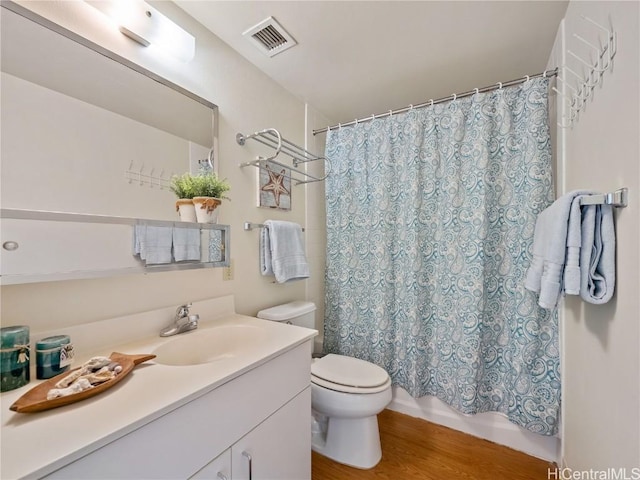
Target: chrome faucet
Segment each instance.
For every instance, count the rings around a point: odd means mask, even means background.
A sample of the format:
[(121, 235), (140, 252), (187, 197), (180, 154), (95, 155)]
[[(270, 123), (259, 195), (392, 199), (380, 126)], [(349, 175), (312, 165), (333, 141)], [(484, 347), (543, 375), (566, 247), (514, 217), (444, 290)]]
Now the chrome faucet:
[(188, 304), (182, 305), (177, 308), (174, 321), (171, 325), (161, 330), (159, 335), (162, 337), (170, 336), (196, 329), (198, 326), (199, 314), (190, 314), (189, 309), (192, 305), (191, 303)]

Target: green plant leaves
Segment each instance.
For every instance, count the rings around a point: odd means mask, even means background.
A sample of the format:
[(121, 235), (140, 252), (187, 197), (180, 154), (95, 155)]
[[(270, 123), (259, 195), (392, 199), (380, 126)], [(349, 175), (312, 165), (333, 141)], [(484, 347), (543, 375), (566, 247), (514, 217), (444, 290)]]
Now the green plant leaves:
[(200, 196), (212, 197), (222, 199), (230, 199), (224, 194), (231, 189), (227, 179), (219, 179), (216, 173), (209, 173), (198, 175), (192, 175), (189, 173), (185, 173), (179, 176), (172, 176), (170, 190), (176, 194), (178, 198), (184, 198), (189, 199)]

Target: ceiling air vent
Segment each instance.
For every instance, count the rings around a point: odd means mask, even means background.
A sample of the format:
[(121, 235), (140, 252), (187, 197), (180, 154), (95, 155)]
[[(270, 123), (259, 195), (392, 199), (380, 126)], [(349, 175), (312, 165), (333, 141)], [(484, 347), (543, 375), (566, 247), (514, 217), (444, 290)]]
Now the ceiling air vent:
[(243, 36), (247, 36), (255, 46), (268, 56), (272, 57), (281, 52), (298, 44), (273, 17), (269, 17), (251, 28), (243, 32)]

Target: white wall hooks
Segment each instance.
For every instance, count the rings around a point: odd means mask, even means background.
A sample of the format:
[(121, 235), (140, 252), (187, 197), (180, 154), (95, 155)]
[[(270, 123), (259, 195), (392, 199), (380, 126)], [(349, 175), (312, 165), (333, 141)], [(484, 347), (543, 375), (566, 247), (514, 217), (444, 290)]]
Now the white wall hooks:
[(159, 173), (156, 174), (156, 169), (152, 166), (147, 174), (144, 162), (140, 164), (139, 168), (134, 165), (134, 161), (132, 160), (124, 174), (125, 179), (127, 180), (129, 184), (135, 184), (141, 186), (146, 186), (152, 188), (157, 188), (161, 190), (168, 189), (170, 184), (170, 180), (174, 173), (165, 175), (165, 170), (161, 169)]
[[(574, 61), (571, 68), (566, 60), (561, 68), (563, 75), (557, 78), (569, 91), (562, 92), (554, 87), (553, 89), (564, 101), (567, 109), (558, 125), (563, 128), (571, 128), (578, 119), (580, 114), (594, 94), (595, 88), (601, 85), (604, 73), (612, 68), (617, 48), (617, 37), (615, 31), (606, 28), (590, 18), (583, 15), (582, 19), (606, 34), (606, 38), (603, 42), (599, 31), (597, 45), (575, 33), (570, 37), (576, 39), (583, 45), (587, 47), (586, 53), (579, 54), (567, 48), (567, 60), (570, 56)], [(574, 81), (569, 81), (568, 73)]]

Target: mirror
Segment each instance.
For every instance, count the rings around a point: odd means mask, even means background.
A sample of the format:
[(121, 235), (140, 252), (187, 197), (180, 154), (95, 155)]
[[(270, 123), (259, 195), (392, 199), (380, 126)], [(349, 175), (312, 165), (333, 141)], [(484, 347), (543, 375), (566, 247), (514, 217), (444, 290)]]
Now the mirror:
[[(12, 2), (2, 2), (1, 29), (2, 104), (1, 187), (3, 216), (2, 223), (2, 243), (22, 238), (24, 248), (2, 249), (2, 283), (24, 283), (10, 281), (9, 277), (28, 271), (36, 280), (105, 276), (114, 272), (149, 271), (132, 256), (131, 226), (138, 219), (164, 220), (169, 227), (178, 219), (175, 209), (175, 195), (168, 189), (170, 176), (199, 168), (212, 150), (215, 163), (217, 142), (217, 107), (212, 103)], [(200, 262), (172, 265), (171, 269), (196, 268), (225, 265), (228, 260), (228, 227), (202, 229), (204, 245)], [(37, 219), (16, 219), (15, 210), (75, 213), (86, 214), (86, 219), (79, 222), (44, 216)]]

